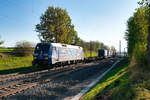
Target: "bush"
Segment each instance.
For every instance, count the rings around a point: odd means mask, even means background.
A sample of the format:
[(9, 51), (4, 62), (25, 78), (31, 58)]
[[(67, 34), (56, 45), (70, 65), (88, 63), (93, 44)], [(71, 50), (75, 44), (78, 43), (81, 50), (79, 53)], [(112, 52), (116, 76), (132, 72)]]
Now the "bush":
[(146, 50), (146, 46), (142, 45), (138, 45), (138, 43), (135, 47), (133, 54), (133, 56), (137, 65), (142, 66), (147, 65), (147, 57)]
[(33, 44), (27, 41), (21, 41), (23, 42), (18, 42), (17, 41), (16, 46), (13, 52), (16, 56), (29, 56), (33, 54)]

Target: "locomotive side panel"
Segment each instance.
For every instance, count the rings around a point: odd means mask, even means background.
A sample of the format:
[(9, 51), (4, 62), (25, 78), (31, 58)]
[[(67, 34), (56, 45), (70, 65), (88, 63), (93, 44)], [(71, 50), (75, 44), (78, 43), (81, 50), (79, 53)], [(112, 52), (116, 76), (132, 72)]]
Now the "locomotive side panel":
[(57, 56), (58, 58), (58, 60), (57, 61), (53, 60), (54, 61), (53, 64), (57, 62), (74, 61), (72, 60), (83, 60), (84, 59), (84, 55), (82, 47), (69, 45), (66, 45), (62, 46), (64, 45), (59, 45), (55, 43), (52, 43), (52, 45), (56, 47), (56, 54), (51, 56)]

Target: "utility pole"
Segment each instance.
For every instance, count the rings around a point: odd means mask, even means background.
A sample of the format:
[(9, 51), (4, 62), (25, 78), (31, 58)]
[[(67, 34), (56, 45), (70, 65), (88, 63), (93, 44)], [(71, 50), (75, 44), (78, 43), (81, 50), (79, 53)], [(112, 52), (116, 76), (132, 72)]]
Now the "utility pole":
[(125, 47), (124, 50), (124, 58), (125, 56), (126, 53), (125, 52)]
[(121, 39), (119, 42), (119, 47), (120, 57), (121, 55)]
[(148, 4), (149, 8), (149, 20), (148, 24), (149, 22), (148, 33), (147, 43), (148, 41), (147, 45), (148, 44), (147, 46), (147, 51), (148, 57), (147, 60), (149, 69), (150, 67), (150, 0), (149, 0)]

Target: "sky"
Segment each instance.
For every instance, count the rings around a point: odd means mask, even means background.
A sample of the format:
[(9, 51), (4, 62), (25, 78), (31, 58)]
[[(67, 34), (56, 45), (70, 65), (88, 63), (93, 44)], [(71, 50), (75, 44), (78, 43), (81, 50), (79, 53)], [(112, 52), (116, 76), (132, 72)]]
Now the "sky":
[(138, 6), (137, 2), (140, 0), (0, 0), (0, 34), (1, 38), (4, 42), (3, 46), (7, 47), (11, 47), (15, 46), (16, 42), (25, 40), (31, 42), (36, 43), (40, 42), (38, 36), (37, 37), (38, 33), (35, 30), (35, 25), (39, 23), (41, 14), (45, 14), (44, 13), (48, 7), (49, 6), (60, 7), (67, 10), (68, 13), (72, 20), (72, 24), (74, 24), (79, 37), (84, 40), (87, 41), (95, 41), (97, 40), (104, 43), (105, 44), (111, 46), (111, 45), (115, 46), (118, 51), (119, 49), (119, 42), (121, 39), (122, 49), (122, 50), (127, 47), (127, 46), (126, 42), (124, 38), (124, 34), (126, 30), (126, 23), (129, 17), (132, 16)]

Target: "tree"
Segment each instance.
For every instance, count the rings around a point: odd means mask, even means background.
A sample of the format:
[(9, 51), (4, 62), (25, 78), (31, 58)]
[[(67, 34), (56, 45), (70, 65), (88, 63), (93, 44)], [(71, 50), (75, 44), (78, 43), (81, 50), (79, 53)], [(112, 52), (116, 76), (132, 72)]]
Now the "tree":
[(149, 22), (148, 32), (147, 43), (148, 41), (147, 50), (148, 57), (147, 60), (149, 69), (150, 67), (150, 3), (148, 4), (147, 4), (149, 8), (149, 19), (148, 23)]
[(116, 48), (113, 46), (111, 46), (110, 50), (114, 53), (116, 53)]
[(147, 64), (147, 58), (148, 42), (148, 18), (149, 18), (148, 14), (148, 10), (147, 1), (143, 0), (141, 1), (143, 2), (139, 2), (140, 6), (140, 7), (136, 9), (136, 11), (132, 17), (130, 17), (127, 23), (127, 30), (126, 34), (125, 34), (128, 45), (128, 52), (131, 58), (134, 58), (136, 63), (141, 64)]
[[(4, 42), (5, 41), (0, 41), (0, 45), (2, 45)], [(1, 39), (1, 35), (0, 37)]]
[(148, 0), (143, 0), (140, 2), (139, 3), (143, 8), (144, 6), (147, 13), (146, 14), (148, 17), (148, 29), (147, 42), (147, 62), (149, 69), (150, 67), (150, 1)]
[(55, 7), (51, 6), (45, 11), (45, 13), (41, 15), (40, 20), (40, 24), (37, 24), (36, 27), (36, 32), (39, 32), (39, 35), (38, 35), (42, 43), (43, 42), (57, 42), (69, 44), (78, 44), (79, 40), (80, 40), (78, 36), (76, 30), (75, 32), (74, 26), (71, 22), (71, 19), (68, 14), (66, 10), (63, 9), (58, 7), (54, 8)]
[(22, 42), (18, 42), (17, 41), (16, 46), (13, 52), (13, 53), (18, 56), (28, 56), (33, 54), (33, 44), (27, 41), (20, 41)]

